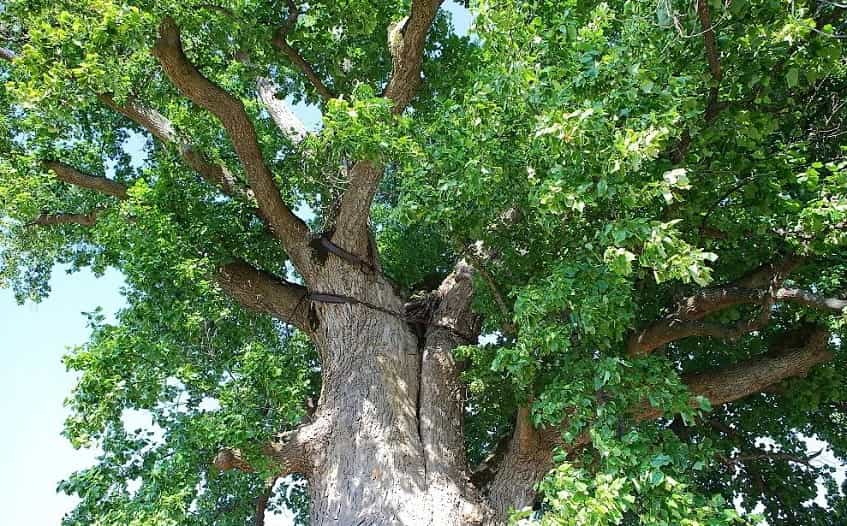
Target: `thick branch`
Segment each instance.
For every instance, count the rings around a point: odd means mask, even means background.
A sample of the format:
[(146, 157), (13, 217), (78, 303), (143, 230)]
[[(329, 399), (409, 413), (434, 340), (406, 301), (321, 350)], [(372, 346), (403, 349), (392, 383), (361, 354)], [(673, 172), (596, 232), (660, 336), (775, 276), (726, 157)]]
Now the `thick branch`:
[(537, 485), (553, 466), (553, 449), (561, 443), (560, 432), (554, 428), (536, 429), (532, 424), (529, 405), (520, 407), (516, 416), (515, 429), (502, 455), (497, 461), (495, 474), (487, 489), (488, 500), (494, 514), (496, 524), (506, 523), (510, 509), (520, 509), (532, 505), (535, 499)]
[[(307, 330), (306, 314), (308, 306), (305, 300), (306, 291), (304, 287), (284, 281), (269, 273), (256, 269), (243, 261), (239, 261), (223, 266), (215, 278), (222, 289), (244, 306), (256, 311), (269, 314), (301, 329)], [(85, 226), (92, 226), (96, 223), (98, 210), (84, 214), (41, 214), (29, 224), (35, 226), (49, 226), (75, 224)], [(118, 194), (115, 188), (103, 185), (102, 180), (91, 184), (91, 179), (104, 179), (83, 174), (59, 162), (59, 170), (68, 170), (69, 177), (61, 180), (86, 188), (117, 196), (121, 199), (126, 199), (126, 189), (122, 185), (105, 180), (123, 189), (123, 194)]]
[(719, 89), (718, 85), (722, 79), (722, 71), (719, 59), (719, 53), (713, 23), (712, 23), (707, 0), (697, 0), (697, 11), (702, 27), (705, 49), (710, 71), (714, 82), (709, 91), (707, 106), (705, 112), (705, 119), (708, 124), (715, 120), (722, 109), (718, 101)]
[[(745, 289), (731, 286), (726, 288), (708, 289), (682, 301), (674, 312), (652, 324), (631, 338), (629, 344), (629, 355), (634, 356), (644, 355), (670, 342), (693, 336), (704, 336), (729, 340), (735, 339), (753, 331), (762, 329), (768, 320), (766, 316), (770, 309), (769, 302), (786, 302), (795, 303), (819, 310), (840, 314), (847, 306), (847, 300), (822, 296), (797, 288), (778, 288), (772, 293), (765, 290)], [(743, 321), (733, 326), (700, 321), (705, 316), (738, 304), (762, 304), (763, 311), (759, 318), (749, 321)]]
[[(790, 377), (804, 376), (812, 367), (831, 360), (833, 355), (827, 348), (830, 333), (823, 328), (817, 327), (807, 335), (804, 343), (798, 347), (781, 348), (761, 356), (755, 357), (727, 367), (698, 374), (684, 376), (683, 380), (692, 394), (706, 397), (713, 406), (723, 405), (762, 391)], [(646, 407), (635, 416), (639, 420), (647, 420), (660, 417), (663, 413), (656, 408)]]
[(276, 97), (276, 87), (272, 81), (263, 77), (259, 77), (256, 83), (258, 96), (260, 100), (277, 126), (282, 132), (292, 143), (296, 144), (300, 142), (305, 138), (307, 133), (304, 125), (285, 102)]
[(820, 296), (804, 290), (793, 288), (782, 288), (777, 291), (776, 295), (777, 299), (798, 303), (813, 308), (820, 310), (828, 310), (838, 314), (842, 313), (847, 306), (847, 300)]
[(334, 242), (352, 254), (360, 257), (367, 258), (369, 245), (368, 222), (371, 203), (383, 173), (383, 167), (370, 161), (358, 161), (350, 171), (348, 187), (342, 196), (335, 224), (336, 228), (332, 238)]
[[(301, 425), (295, 429), (281, 433), (262, 447), (262, 452), (270, 463), (275, 477), (282, 477), (292, 474), (301, 474), (307, 477), (311, 474), (313, 466), (313, 456), (319, 447), (329, 431), (327, 422), (323, 420), (318, 420), (310, 423)], [(225, 471), (235, 469), (247, 472), (253, 472), (254, 468), (238, 449), (224, 448), (214, 457), (213, 464), (218, 470)]]
[(122, 105), (118, 104), (109, 94), (102, 94), (97, 96), (105, 105), (122, 114), (146, 130), (162, 143), (175, 145), (184, 161), (204, 179), (231, 197), (240, 198), (250, 201), (254, 199), (251, 191), (242, 189), (237, 180), (225, 166), (209, 162), (201, 152), (190, 143), (180, 138), (170, 120), (156, 110), (145, 106), (136, 100), (131, 99)]
[(419, 430), (424, 449), (428, 483), (461, 490), (467, 479), (463, 428), (464, 388), (460, 378), (460, 370), (452, 353), (454, 348), (476, 342), (466, 340), (466, 336), (475, 336), (478, 331), (478, 317), (472, 312), (473, 294), (473, 269), (464, 261), (460, 261), (434, 294), (434, 298), (438, 303), (426, 333), (421, 366), (421, 376), (419, 400)]
[(166, 17), (160, 25), (160, 35), (152, 51), (175, 86), (195, 103), (218, 117), (227, 131), (245, 171), (249, 185), (253, 191), (261, 213), (267, 220), (271, 230), (283, 243), (296, 267), (304, 273), (309, 269), (308, 245), (310, 234), (307, 226), (284, 203), (270, 171), (264, 161), (255, 130), (245, 110), (243, 103), (203, 76), (185, 56), (179, 30), (173, 19)]
[(123, 105), (118, 104), (110, 94), (99, 94), (98, 99), (108, 107), (122, 114), (152, 134), (155, 138), (164, 143), (174, 143), (178, 141), (178, 137), (172, 123), (166, 117), (156, 110), (145, 106), (136, 100), (131, 98)]
[[(43, 166), (53, 172), (59, 180), (69, 184), (115, 197), (122, 200), (127, 198), (127, 187), (121, 184), (103, 177), (93, 176), (83, 173), (69, 165), (58, 161), (47, 160), (42, 162)], [(30, 222), (28, 226), (49, 226), (68, 225), (72, 224), (89, 227), (96, 224), (98, 213), (102, 210), (94, 210), (88, 213), (72, 214), (51, 214), (45, 213), (38, 216)]]
[(11, 50), (7, 48), (1, 47), (0, 48), (0, 59), (10, 62), (13, 61), (16, 56), (16, 54)]
[(242, 261), (237, 261), (223, 266), (219, 270), (216, 277), (216, 281), (222, 289), (244, 306), (252, 310), (270, 315), (305, 331), (309, 331), (307, 318), (308, 310), (307, 291), (305, 287), (285, 281), (271, 274), (256, 268)]
[(93, 226), (96, 222), (96, 212), (91, 212), (84, 214), (41, 214), (28, 224), (34, 226), (47, 226), (70, 225), (74, 224), (88, 227)]
[(43, 166), (53, 172), (59, 180), (75, 186), (92, 190), (121, 199), (125, 199), (127, 195), (127, 190), (126, 186), (122, 184), (103, 177), (87, 175), (67, 164), (53, 160), (47, 160), (43, 162)]
[(253, 472), (254, 468), (250, 464), (244, 457), (240, 450), (225, 448), (218, 452), (213, 461), (213, 465), (221, 471), (238, 470), (245, 472)]
[(730, 340), (738, 338), (746, 333), (744, 326), (728, 327), (714, 323), (706, 323), (697, 321), (689, 322), (679, 322), (672, 320), (652, 325), (649, 329), (641, 333), (637, 339), (636, 344), (630, 346), (629, 355), (634, 357), (647, 354), (651, 351), (671, 342), (693, 336), (710, 337), (726, 340)]
[[(428, 31), (443, 0), (413, 0), (410, 15), (398, 23), (390, 26), (388, 30), (388, 42), (393, 61), (393, 70), (384, 94), (393, 103), (392, 110), (397, 115), (405, 109), (416, 93), (421, 81), (421, 72), (424, 47)], [(348, 187), (342, 196), (341, 203), (336, 222), (336, 232), (334, 239), (341, 246), (353, 254), (362, 257), (367, 257), (368, 239), (368, 231), (367, 226), (371, 203), (383, 173), (383, 167), (368, 161), (357, 161), (350, 172)]]
[(409, 103), (415, 95), (420, 84), (424, 48), (428, 31), (443, 0), (413, 0), (409, 16), (398, 23), (389, 26), (388, 34), (389, 46), (393, 62), (393, 67), (390, 79), (384, 95), (393, 102), (393, 111), (400, 114)]
[[(772, 304), (776, 302), (793, 302), (813, 308), (840, 313), (847, 304), (846, 300), (822, 297), (800, 289), (781, 287), (782, 282), (803, 263), (803, 259), (790, 255), (779, 261), (764, 264), (733, 283), (725, 286), (706, 289), (679, 302), (670, 313), (633, 335), (628, 342), (628, 352), (630, 356), (639, 356), (647, 354), (671, 342), (693, 336), (704, 336), (730, 340), (738, 338), (746, 334), (763, 328), (769, 320)], [(731, 325), (702, 321), (706, 316), (739, 304), (761, 305), (762, 311), (757, 318)]]
[[(284, 439), (272, 442), (263, 447), (263, 453), (276, 467), (277, 477), (297, 473), (303, 473), (306, 469), (305, 452), (302, 444), (297, 442), (287, 442)], [(240, 450), (236, 449), (224, 448), (214, 457), (213, 466), (222, 471), (237, 470), (250, 473), (256, 471)]]
[(736, 283), (739, 287), (751, 289), (764, 288), (772, 285), (774, 282), (781, 283), (794, 271), (805, 263), (805, 258), (792, 254), (790, 254), (780, 259), (764, 263), (755, 269), (741, 277)]

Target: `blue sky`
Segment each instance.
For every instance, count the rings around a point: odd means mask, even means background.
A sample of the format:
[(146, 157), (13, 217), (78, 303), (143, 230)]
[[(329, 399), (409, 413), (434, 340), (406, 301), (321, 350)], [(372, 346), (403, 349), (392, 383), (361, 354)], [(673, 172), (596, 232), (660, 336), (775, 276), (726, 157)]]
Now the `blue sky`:
[[(60, 434), (67, 412), (62, 403), (74, 387), (74, 376), (65, 370), (60, 358), (72, 347), (84, 343), (89, 334), (84, 313), (99, 307), (110, 317), (125, 303), (120, 293), (123, 278), (114, 270), (99, 278), (87, 271), (68, 274), (61, 268), (56, 268), (51, 282), (52, 292), (41, 304), (17, 305), (11, 291), (0, 289), (0, 409), (4, 432), (0, 433), (0, 450), (2, 454), (0, 485), (2, 523), (9, 526), (58, 525), (63, 515), (74, 506), (75, 499), (56, 492), (57, 483), (74, 471), (94, 464), (96, 451), (74, 450)], [(458, 34), (467, 34), (471, 20), (468, 11), (449, 1), (445, 6), (453, 15)], [(293, 108), (311, 131), (319, 128), (320, 114), (315, 108), (299, 105)], [(141, 137), (128, 143), (128, 149), (138, 162), (142, 141)], [(286, 526), (291, 522), (283, 515), (267, 520), (267, 526)]]
[(118, 291), (122, 283), (121, 276), (113, 271), (98, 279), (86, 271), (67, 276), (62, 269), (56, 269), (52, 283), (52, 293), (48, 299), (39, 304), (17, 305), (10, 290), (0, 290), (0, 332), (2, 336), (0, 354), (3, 366), (0, 372), (0, 413), (3, 419), (4, 432), (0, 434), (0, 451), (4, 451), (0, 481), (0, 493), (3, 497), (3, 524), (10, 526), (59, 524), (62, 515), (73, 506), (74, 499), (56, 493), (56, 484), (73, 471), (91, 465), (95, 454), (89, 451), (75, 451), (60, 434), (67, 411), (62, 404), (74, 385), (74, 376), (66, 371), (60, 360), (68, 347), (84, 343), (89, 333), (83, 313), (99, 306), (108, 314), (115, 312), (124, 302)]

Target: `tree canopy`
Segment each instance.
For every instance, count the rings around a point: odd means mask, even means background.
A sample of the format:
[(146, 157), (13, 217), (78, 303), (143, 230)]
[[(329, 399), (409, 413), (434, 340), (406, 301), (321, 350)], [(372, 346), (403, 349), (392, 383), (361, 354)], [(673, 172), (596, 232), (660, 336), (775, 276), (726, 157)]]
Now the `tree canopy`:
[[(749, 520), (733, 510), (756, 508), (771, 525), (845, 524), (847, 505), (833, 471), (808, 451), (806, 437), (825, 442), (838, 460), (847, 458), (847, 394), (844, 341), (847, 288), (847, 20), (845, 6), (834, 1), (482, 0), (469, 2), (474, 24), (468, 36), (454, 32), (450, 10), (431, 0), (260, 1), (11, 0), (1, 5), (0, 286), (13, 288), (20, 302), (43, 299), (56, 264), (122, 272), (126, 304), (113, 323), (90, 313), (91, 339), (65, 356), (66, 366), (79, 375), (64, 433), (75, 447), (100, 447), (98, 464), (70, 475), (58, 488), (81, 498), (64, 525), (244, 525), (285, 504), (306, 521), (309, 491), (296, 476), (281, 480), (266, 443), (309, 419), (321, 388), (323, 363), (309, 336), (309, 302), (339, 300), (308, 289), (308, 250), (328, 232), (369, 223), (373, 239), (335, 250), (357, 265), (371, 249), (403, 300), (420, 303), (461, 260), (474, 269), (474, 310), (481, 322), (453, 353), (463, 366), (465, 450), (479, 485), (504, 457), (504, 438), (533, 435), (548, 453), (536, 506), (515, 515), (553, 525), (663, 524), (734, 524)], [(290, 107), (300, 102), (321, 110), (320, 129), (307, 129)], [(149, 410), (154, 427), (127, 429), (126, 414)], [(823, 487), (826, 506), (813, 501)]]

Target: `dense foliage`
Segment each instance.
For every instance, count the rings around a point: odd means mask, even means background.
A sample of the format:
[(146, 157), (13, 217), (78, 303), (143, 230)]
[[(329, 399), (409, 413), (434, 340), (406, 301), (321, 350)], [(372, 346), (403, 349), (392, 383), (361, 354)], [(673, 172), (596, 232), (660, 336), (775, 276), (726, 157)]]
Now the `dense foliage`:
[[(385, 29), (409, 13), (409, 1), (342, 0), (299, 3), (223, 0), (214, 4), (110, 0), (14, 0), (3, 4), (0, 25), (8, 61), (0, 63), (0, 207), (0, 285), (13, 288), (21, 302), (45, 298), (54, 266), (121, 270), (126, 304), (113, 324), (92, 313), (90, 340), (64, 359), (81, 378), (69, 401), (65, 435), (77, 447), (100, 447), (99, 464), (71, 475), (58, 488), (81, 498), (63, 524), (248, 525), (271, 474), (262, 468), (260, 446), (269, 436), (300, 423), (320, 387), (320, 362), (308, 339), (290, 326), (243, 308), (221, 291), (214, 278), (217, 267), (236, 259), (295, 280), (284, 251), (255, 216), (251, 200), (225, 196), (183, 162), (186, 143), (245, 182), (239, 159), (217, 120), (174, 89), (151, 53), (161, 19), (171, 15), (180, 26), (187, 54), (205, 76), (243, 101), (282, 197), (319, 231), (332, 223), (350, 159), (369, 159), (386, 166), (370, 217), (385, 272), (408, 298), (433, 289), (462, 256), (478, 267), (475, 308), (484, 318), (485, 343), (456, 350), (467, 363), (466, 443), (470, 460), (481, 462), (510, 430), (518, 406), (530, 405), (537, 426), (564, 425), (559, 463), (541, 485), (541, 504), (516, 516), (556, 525), (651, 524), (732, 524), (744, 520), (733, 509), (759, 510), (771, 525), (845, 524), (847, 507), (831, 466), (809, 457), (807, 436), (826, 442), (837, 460), (847, 458), (847, 390), (842, 342), (847, 335), (843, 315), (798, 302), (739, 303), (713, 312), (708, 321), (747, 329), (724, 339), (705, 335), (670, 340), (656, 352), (630, 353), (632, 335), (701, 290), (737, 282), (760, 266), (793, 257), (804, 258), (780, 283), (826, 297), (844, 297), (847, 287), (847, 26), (842, 5), (827, 0), (788, 2), (769, 0), (695, 3), (676, 0), (483, 0), (471, 2), (472, 32), (457, 36), (450, 18), (464, 8), (443, 6), (428, 35), (421, 87), (409, 110), (397, 117), (381, 93), (392, 67)], [(754, 395), (717, 407), (687, 391), (683, 378), (762, 355), (812, 324), (827, 329), (833, 360)], [(255, 93), (257, 76), (273, 80), (279, 98), (316, 106), (321, 112), (320, 129), (299, 142), (280, 132)], [(166, 145), (113, 107), (140, 100), (169, 118), (180, 141)], [(51, 160), (118, 182), (128, 190), (120, 197), (69, 184), (47, 168)], [(292, 507), (304, 521), (307, 496), (294, 477), (280, 483), (270, 505)], [(217, 471), (210, 462), (221, 447), (238, 448), (252, 459), (253, 472)], [(315, 85), (273, 41), (282, 25), (284, 38), (322, 81)], [(152, 414), (152, 428), (132, 429), (127, 414)], [(632, 410), (645, 404), (658, 409), (659, 419), (639, 419)], [(496, 257), (485, 260), (470, 247), (481, 246)], [(826, 507), (811, 501), (825, 488)], [(302, 13), (289, 27), (292, 4)]]

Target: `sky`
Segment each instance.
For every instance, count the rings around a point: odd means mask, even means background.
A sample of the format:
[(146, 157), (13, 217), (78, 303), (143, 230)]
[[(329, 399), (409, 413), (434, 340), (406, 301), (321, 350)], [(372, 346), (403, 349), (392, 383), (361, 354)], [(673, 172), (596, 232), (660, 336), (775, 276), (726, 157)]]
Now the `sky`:
[[(94, 464), (96, 450), (74, 450), (60, 434), (68, 412), (63, 403), (75, 384), (75, 376), (65, 370), (61, 358), (69, 349), (86, 342), (89, 334), (84, 313), (100, 307), (110, 319), (125, 303), (120, 291), (123, 284), (122, 275), (113, 270), (98, 278), (88, 271), (69, 274), (62, 268), (55, 268), (51, 282), (51, 295), (39, 304), (18, 305), (10, 290), (0, 289), (0, 417), (3, 430), (0, 435), (0, 506), (3, 526), (47, 526), (60, 524), (62, 516), (73, 508), (77, 499), (56, 492), (57, 483), (73, 472)], [(466, 10), (453, 2), (444, 5), (453, 15), (456, 31), (463, 35), (468, 33), (471, 18)], [(310, 131), (320, 127), (320, 114), (315, 108), (300, 104), (293, 108)], [(126, 150), (141, 162), (142, 135), (129, 140)], [(267, 517), (267, 526), (289, 526), (291, 522), (286, 513)], [(135, 416), (139, 424), (145, 419)]]
[(89, 334), (83, 313), (101, 306), (106, 314), (114, 313), (124, 302), (118, 291), (123, 281), (119, 273), (112, 271), (97, 279), (88, 271), (68, 275), (61, 269), (55, 269), (50, 297), (39, 304), (17, 305), (11, 291), (0, 289), (0, 412), (4, 430), (0, 435), (0, 451), (4, 452), (0, 461), (0, 507), (3, 511), (3, 524), (10, 526), (39, 525), (58, 525), (64, 513), (72, 508), (75, 500), (56, 491), (56, 484), (75, 470), (93, 464), (94, 453), (89, 451), (75, 451), (60, 434), (67, 411), (62, 404), (74, 385), (74, 375), (66, 371), (60, 359), (68, 348), (85, 342)]

